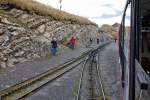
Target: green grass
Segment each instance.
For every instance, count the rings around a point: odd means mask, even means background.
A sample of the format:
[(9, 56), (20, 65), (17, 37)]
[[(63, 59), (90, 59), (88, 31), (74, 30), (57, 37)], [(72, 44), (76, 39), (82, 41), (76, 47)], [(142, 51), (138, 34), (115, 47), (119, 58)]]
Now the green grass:
[(89, 25), (93, 24), (91, 25), (96, 25), (96, 24), (92, 22), (87, 19), (80, 16), (75, 15), (67, 13), (68, 12), (61, 11), (57, 9), (51, 8), (53, 7), (47, 6), (45, 5), (32, 0), (0, 0), (0, 4), (11, 4), (18, 8), (23, 9), (21, 10), (25, 10), (31, 13), (34, 13), (45, 16), (49, 16), (55, 20), (66, 21), (71, 21), (71, 23), (84, 24)]
[(4, 14), (6, 12), (4, 10), (0, 9), (0, 14)]

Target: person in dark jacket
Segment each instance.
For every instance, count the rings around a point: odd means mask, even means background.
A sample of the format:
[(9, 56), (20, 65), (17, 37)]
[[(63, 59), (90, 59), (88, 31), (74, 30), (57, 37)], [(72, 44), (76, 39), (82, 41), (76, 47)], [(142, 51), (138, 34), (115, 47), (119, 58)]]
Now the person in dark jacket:
[(58, 48), (57, 43), (57, 42), (56, 38), (53, 38), (52, 42), (51, 40), (52, 48), (51, 46), (51, 51), (53, 55), (54, 56), (55, 56), (57, 52), (57, 46)]
[(90, 44), (92, 44), (92, 38), (90, 38)]
[(97, 44), (99, 44), (99, 38), (97, 38)]

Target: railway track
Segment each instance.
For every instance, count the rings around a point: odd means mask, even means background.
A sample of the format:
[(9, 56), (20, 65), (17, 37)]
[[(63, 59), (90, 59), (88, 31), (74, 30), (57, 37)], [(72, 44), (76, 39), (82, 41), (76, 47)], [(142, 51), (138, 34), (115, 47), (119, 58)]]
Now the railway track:
[[(1, 91), (0, 92), (0, 100), (18, 100), (23, 98), (31, 94), (45, 85), (50, 82), (58, 78), (64, 74), (78, 66), (80, 64), (84, 62), (85, 61), (85, 57), (91, 52), (94, 50), (92, 50), (91, 50), (89, 51), (88, 51), (84, 53), (80, 56), (76, 58), (74, 58), (68, 61), (63, 64), (53, 68), (49, 70), (34, 77), (20, 83), (10, 87)], [(109, 43), (104, 43), (106, 44), (103, 44), (98, 48), (100, 48), (104, 46)], [(96, 49), (93, 49), (95, 50), (98, 49), (97, 47)]]
[(97, 52), (99, 51), (97, 50), (95, 50), (95, 51), (90, 54), (90, 55), (85, 61), (83, 65), (83, 66), (82, 70), (79, 84), (78, 91), (76, 98), (76, 100), (108, 100), (105, 95), (104, 88), (101, 77), (99, 67), (100, 67), (99, 64), (99, 57)]
[(101, 76), (99, 68), (100, 67), (99, 64), (100, 66), (99, 61), (99, 54), (97, 54), (96, 62), (97, 60), (96, 69), (98, 77), (99, 84), (101, 89), (101, 93), (103, 98), (103, 100), (106, 100), (106, 96), (104, 90), (104, 86), (103, 85)]
[(85, 53), (80, 56), (81, 57), (74, 58), (71, 60), (59, 66), (49, 70), (41, 74), (30, 79), (15, 85), (10, 87), (11, 88), (8, 88), (4, 90), (0, 91), (0, 99), (3, 100), (17, 100), (23, 98), (28, 95), (40, 88), (46, 84), (52, 81), (66, 73), (80, 64), (85, 60), (81, 60), (90, 52), (92, 51), (89, 51)]

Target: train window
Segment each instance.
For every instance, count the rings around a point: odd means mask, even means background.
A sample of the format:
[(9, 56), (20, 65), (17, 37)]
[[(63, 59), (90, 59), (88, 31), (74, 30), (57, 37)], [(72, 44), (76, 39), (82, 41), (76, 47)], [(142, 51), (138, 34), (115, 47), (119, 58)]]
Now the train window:
[(142, 46), (141, 51), (141, 61), (142, 67), (143, 67), (145, 71), (149, 71), (150, 73), (150, 14), (149, 10), (150, 12), (150, 8), (149, 4), (150, 6), (150, 1), (148, 0), (141, 0), (141, 2), (142, 6), (141, 4), (142, 11), (141, 9), (142, 23), (142, 32), (141, 30), (142, 34), (142, 44), (141, 48)]
[(150, 33), (148, 36), (148, 52), (150, 52)]
[(127, 60), (129, 56), (129, 48), (128, 50), (129, 46), (130, 32), (130, 24), (131, 10), (131, 6), (129, 3), (127, 9), (125, 13), (124, 26), (124, 52)]

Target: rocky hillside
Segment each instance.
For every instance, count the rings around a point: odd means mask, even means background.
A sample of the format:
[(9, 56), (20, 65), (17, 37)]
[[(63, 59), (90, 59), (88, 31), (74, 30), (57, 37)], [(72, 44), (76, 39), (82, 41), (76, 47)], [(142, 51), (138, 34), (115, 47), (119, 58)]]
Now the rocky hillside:
[(112, 25), (105, 24), (101, 26), (100, 30), (102, 30), (106, 32), (113, 38), (117, 38), (117, 35), (120, 24), (116, 23), (115, 23)]
[[(55, 9), (53, 9), (31, 0), (1, 0), (0, 3), (0, 68), (4, 68), (10, 66), (14, 66), (14, 64), (26, 61), (27, 60), (32, 60), (36, 58), (44, 57), (50, 53), (50, 42), (53, 37), (56, 37), (61, 45), (72, 35), (76, 35), (77, 36), (79, 40), (78, 41), (81, 45), (85, 43), (88, 38), (95, 35), (97, 33), (98, 27), (97, 25), (91, 22), (90, 21), (79, 16), (72, 15), (65, 12), (61, 12)], [(63, 15), (62, 17), (57, 13), (61, 13)], [(42, 6), (42, 9), (38, 8)], [(24, 1), (29, 1), (27, 2), (22, 2)], [(51, 13), (49, 12), (54, 11)], [(45, 11), (44, 9), (45, 6)]]

